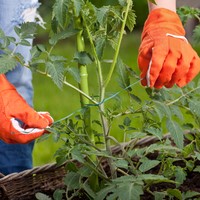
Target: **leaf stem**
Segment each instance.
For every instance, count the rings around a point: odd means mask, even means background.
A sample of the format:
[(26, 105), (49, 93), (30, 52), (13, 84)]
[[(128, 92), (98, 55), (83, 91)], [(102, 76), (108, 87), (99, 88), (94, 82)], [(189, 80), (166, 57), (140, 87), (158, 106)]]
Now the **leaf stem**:
[(128, 15), (130, 7), (132, 4), (132, 0), (127, 0), (127, 5), (126, 9), (125, 14), (122, 25), (120, 32), (120, 34), (117, 47), (115, 53), (112, 64), (111, 63), (111, 68), (108, 74), (107, 78), (105, 82), (105, 87), (107, 87), (107, 86), (110, 81), (114, 71), (117, 61), (121, 45), (121, 43), (122, 41), (125, 28)]

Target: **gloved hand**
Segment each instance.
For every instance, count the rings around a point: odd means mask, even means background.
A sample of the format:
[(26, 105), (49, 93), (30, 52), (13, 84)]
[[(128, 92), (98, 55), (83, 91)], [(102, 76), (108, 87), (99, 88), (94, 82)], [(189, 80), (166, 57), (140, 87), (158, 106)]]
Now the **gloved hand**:
[(164, 86), (169, 88), (176, 84), (180, 87), (184, 86), (190, 81), (199, 73), (200, 69), (200, 58), (190, 45), (185, 37), (185, 31), (180, 20), (179, 16), (174, 12), (170, 10), (163, 8), (159, 8), (151, 11), (145, 23), (142, 34), (142, 41), (139, 49), (138, 62), (139, 67), (141, 71), (141, 82), (143, 86), (153, 87), (160, 88)]
[[(0, 139), (7, 143), (27, 143), (35, 139), (44, 134), (45, 130), (48, 126), (52, 124), (53, 120), (48, 112), (44, 112), (38, 113), (26, 103), (26, 102), (18, 93), (13, 85), (9, 83), (5, 76), (1, 74), (0, 77)], [(20, 125), (19, 120), (25, 124), (24, 128)]]

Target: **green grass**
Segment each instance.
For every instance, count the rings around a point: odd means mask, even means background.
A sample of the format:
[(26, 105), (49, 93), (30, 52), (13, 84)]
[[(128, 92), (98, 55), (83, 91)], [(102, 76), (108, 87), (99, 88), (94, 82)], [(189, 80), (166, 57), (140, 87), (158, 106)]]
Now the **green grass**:
[[(49, 78), (44, 76), (37, 73), (33, 73), (34, 97), (34, 106), (37, 111), (49, 111), (53, 117), (55, 121), (56, 121), (80, 109), (79, 95), (77, 92), (66, 86), (64, 86), (62, 90), (58, 89), (56, 85)], [(34, 166), (50, 163), (55, 161), (54, 155), (56, 151), (62, 144), (61, 142), (55, 143), (52, 137), (50, 137), (46, 140), (41, 142), (36, 142), (33, 154), (33, 158)], [(137, 70), (137, 58), (138, 48), (140, 40), (140, 33), (135, 32), (135, 33), (127, 35), (124, 38), (120, 54), (123, 59), (127, 65), (131, 67), (135, 70)], [(71, 41), (64, 44), (60, 44), (55, 53), (58, 55), (63, 55), (68, 58), (72, 58), (75, 50), (75, 44)], [(89, 69), (89, 82), (91, 90), (91, 94), (95, 94), (97, 85), (94, 74), (96, 73), (94, 67), (90, 66)], [(112, 92), (118, 92), (120, 87), (116, 87), (116, 75), (113, 75), (113, 81), (109, 85), (109, 90)], [(114, 129), (112, 134), (117, 135), (120, 139), (120, 131), (117, 126), (118, 121), (115, 121)], [(109, 50), (104, 54), (105, 59), (112, 59), (111, 51)], [(138, 84), (135, 93), (143, 94), (140, 84)], [(69, 82), (77, 83), (69, 78)], [(108, 69), (104, 69), (104, 73), (106, 73)]]

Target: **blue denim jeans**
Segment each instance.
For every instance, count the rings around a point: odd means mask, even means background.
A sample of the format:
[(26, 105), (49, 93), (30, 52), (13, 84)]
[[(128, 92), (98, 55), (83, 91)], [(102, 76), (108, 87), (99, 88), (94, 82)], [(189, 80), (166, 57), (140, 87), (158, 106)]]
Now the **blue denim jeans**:
[[(36, 0), (0, 0), (0, 27), (5, 33), (7, 35), (17, 38), (17, 36), (13, 28), (15, 26), (27, 21), (33, 21), (35, 16), (34, 15), (35, 11), (40, 4)], [(0, 140), (0, 172), (6, 175), (10, 173), (22, 171), (26, 169), (30, 169), (32, 166), (32, 153), (34, 142), (27, 144), (7, 144)], [(33, 106), (32, 97), (33, 99), (32, 76), (31, 72), (28, 68), (18, 65), (17, 64), (15, 70), (8, 72), (6, 75), (9, 81), (15, 86), (17, 90), (23, 97), (27, 101), (30, 106)], [(30, 47), (24, 46), (17, 47), (17, 51), (23, 55), (26, 62), (30, 59)], [(13, 49), (15, 45), (10, 45), (10, 48)]]

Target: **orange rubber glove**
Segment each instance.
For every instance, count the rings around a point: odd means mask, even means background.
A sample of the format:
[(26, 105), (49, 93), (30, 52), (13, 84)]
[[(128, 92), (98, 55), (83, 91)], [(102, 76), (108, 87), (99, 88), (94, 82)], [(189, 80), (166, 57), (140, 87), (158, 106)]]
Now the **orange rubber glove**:
[(164, 86), (169, 88), (176, 84), (180, 87), (184, 86), (190, 81), (199, 73), (200, 69), (200, 58), (190, 45), (185, 37), (185, 31), (180, 20), (179, 16), (174, 12), (170, 10), (163, 8), (159, 8), (150, 12), (150, 13), (145, 23), (142, 34), (142, 41), (139, 49), (138, 62), (139, 67), (141, 71), (141, 82), (143, 86), (154, 87), (159, 89)]
[[(49, 114), (50, 113), (44, 112), (38, 113), (30, 107), (22, 97), (18, 93), (13, 85), (9, 83), (5, 76), (1, 74), (0, 77), (0, 139), (7, 143), (27, 143), (37, 138), (45, 133), (45, 128), (46, 128), (53, 123), (53, 120)], [(19, 120), (25, 124), (24, 128), (20, 126)]]

